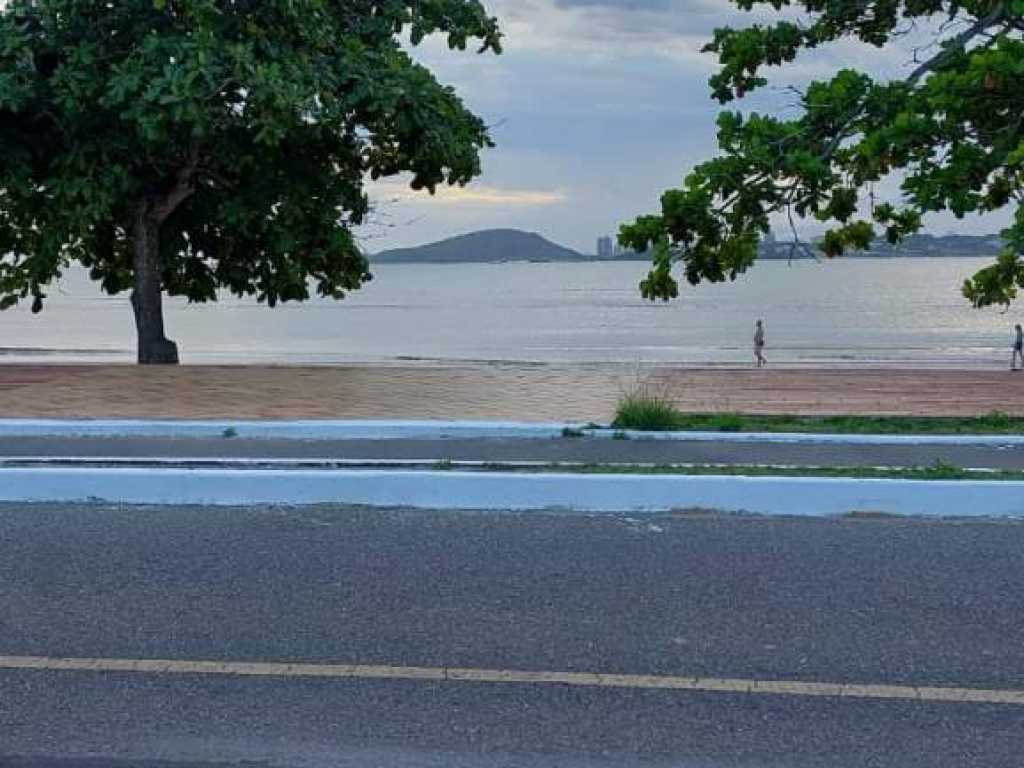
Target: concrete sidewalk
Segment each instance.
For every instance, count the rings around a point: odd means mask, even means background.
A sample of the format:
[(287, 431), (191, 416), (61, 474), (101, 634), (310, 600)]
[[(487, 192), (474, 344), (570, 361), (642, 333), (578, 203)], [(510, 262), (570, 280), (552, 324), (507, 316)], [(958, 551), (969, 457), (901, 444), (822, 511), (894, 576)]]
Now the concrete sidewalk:
[(619, 398), (642, 383), (689, 412), (915, 415), (981, 415), (995, 410), (1024, 415), (1024, 377), (1001, 371), (977, 370), (781, 369), (654, 367), (639, 369), (625, 365), (537, 365), (509, 363), (463, 363), (444, 366), (374, 365), (328, 367), (192, 366), (177, 367), (0, 365), (0, 418), (353, 419), (470, 419), (609, 423)]

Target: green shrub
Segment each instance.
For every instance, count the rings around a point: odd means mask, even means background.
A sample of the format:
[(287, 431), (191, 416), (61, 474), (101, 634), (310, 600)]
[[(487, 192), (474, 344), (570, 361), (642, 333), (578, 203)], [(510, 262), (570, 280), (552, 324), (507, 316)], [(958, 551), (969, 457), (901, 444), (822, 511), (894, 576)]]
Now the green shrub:
[(667, 398), (645, 392), (636, 392), (622, 396), (617, 406), (615, 419), (611, 425), (617, 429), (631, 429), (653, 431), (674, 429), (681, 425), (684, 417)]

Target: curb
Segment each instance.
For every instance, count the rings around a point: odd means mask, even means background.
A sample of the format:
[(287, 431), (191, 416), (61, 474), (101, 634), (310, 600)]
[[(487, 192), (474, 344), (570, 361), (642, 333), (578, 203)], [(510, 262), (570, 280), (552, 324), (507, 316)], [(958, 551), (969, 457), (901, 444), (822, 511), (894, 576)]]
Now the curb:
[(181, 438), (339, 440), (498, 438), (542, 439), (561, 437), (566, 425), (561, 423), (499, 422), (488, 421), (342, 420), (65, 420), (0, 419), (0, 437), (148, 437)]
[(727, 443), (818, 444), (858, 445), (951, 445), (1001, 447), (1024, 446), (1024, 435), (860, 435), (800, 433), (688, 432), (650, 432), (630, 430), (590, 429), (571, 424), (522, 422), (397, 420), (310, 420), (288, 421), (262, 420), (67, 420), (0, 419), (0, 438), (29, 437), (131, 437), (212, 439), (366, 440), (523, 439), (550, 439), (563, 437), (563, 431), (568, 428), (585, 438)]
[(413, 471), (405, 470), (236, 470), (124, 468), (102, 469), (72, 468), (0, 468), (0, 502), (102, 502), (153, 505), (246, 505), (277, 504), (289, 506), (329, 503), (442, 510), (498, 510), (521, 511), (561, 510), (600, 513), (661, 512), (694, 508), (777, 516), (829, 517), (854, 512), (930, 517), (1024, 518), (1024, 482), (945, 481), (719, 476), (636, 476)]

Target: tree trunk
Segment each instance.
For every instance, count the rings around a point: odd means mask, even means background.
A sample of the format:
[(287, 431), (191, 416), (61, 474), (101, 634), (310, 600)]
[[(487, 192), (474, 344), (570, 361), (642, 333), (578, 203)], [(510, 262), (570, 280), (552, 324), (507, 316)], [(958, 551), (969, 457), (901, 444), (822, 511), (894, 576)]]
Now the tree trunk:
[(176, 344), (165, 337), (162, 304), (162, 269), (159, 238), (160, 223), (158, 218), (153, 216), (150, 206), (145, 204), (140, 206), (134, 226), (133, 237), (134, 259), (134, 288), (131, 298), (136, 323), (138, 358), (138, 364), (178, 364), (179, 358)]

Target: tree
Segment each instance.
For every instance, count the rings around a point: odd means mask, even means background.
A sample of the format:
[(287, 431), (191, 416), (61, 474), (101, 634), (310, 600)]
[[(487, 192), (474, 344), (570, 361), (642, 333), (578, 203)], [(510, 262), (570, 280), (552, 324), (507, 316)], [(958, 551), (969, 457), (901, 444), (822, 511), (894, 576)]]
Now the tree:
[[(947, 210), (958, 217), (1012, 207), (1012, 224), (1004, 231), (1005, 249), (996, 262), (967, 281), (962, 292), (976, 306), (1011, 303), (1024, 279), (1024, 0), (733, 0), (743, 11), (768, 3), (786, 17), (770, 25), (718, 29), (704, 50), (718, 55), (720, 69), (710, 80), (713, 97), (725, 105), (768, 83), (763, 70), (793, 62), (799, 54), (847, 38), (878, 48), (902, 37), (908, 47), (927, 30), (931, 45), (913, 48), (913, 62), (904, 78), (880, 83), (854, 68), (795, 91), (800, 112), (793, 120), (724, 110), (717, 120), (720, 155), (695, 167), (680, 187), (663, 194), (660, 214), (641, 217), (621, 229), (619, 241), (638, 250), (653, 249), (653, 268), (640, 287), (645, 298), (668, 300), (679, 295), (672, 265), (681, 263), (687, 282), (734, 280), (755, 262), (760, 238), (769, 232), (770, 216), (811, 217), (831, 224), (818, 248), (831, 258), (852, 249), (866, 249), (880, 233), (894, 244), (920, 229), (925, 214)], [(898, 201), (879, 201), (874, 185), (891, 176), (901, 184)], [(797, 11), (808, 15), (805, 21), (794, 20)]]
[(478, 0), (12, 0), (0, 6), (0, 309), (31, 297), (34, 312), (43, 308), (46, 286), (73, 262), (82, 263), (109, 294), (131, 290), (140, 363), (177, 363), (177, 347), (164, 336), (162, 293), (200, 302), (215, 301), (218, 287), (273, 305), (310, 298), (311, 283), (319, 295), (339, 299), (372, 277), (351, 232), (369, 211), (364, 180), (409, 172), (412, 188), (433, 191), (440, 184), (465, 184), (480, 172), (479, 151), (491, 144), (485, 124), (402, 49), (403, 34), (415, 45), (428, 35), (442, 33), (453, 50), (477, 40), (480, 52), (500, 52), (500, 31)]

